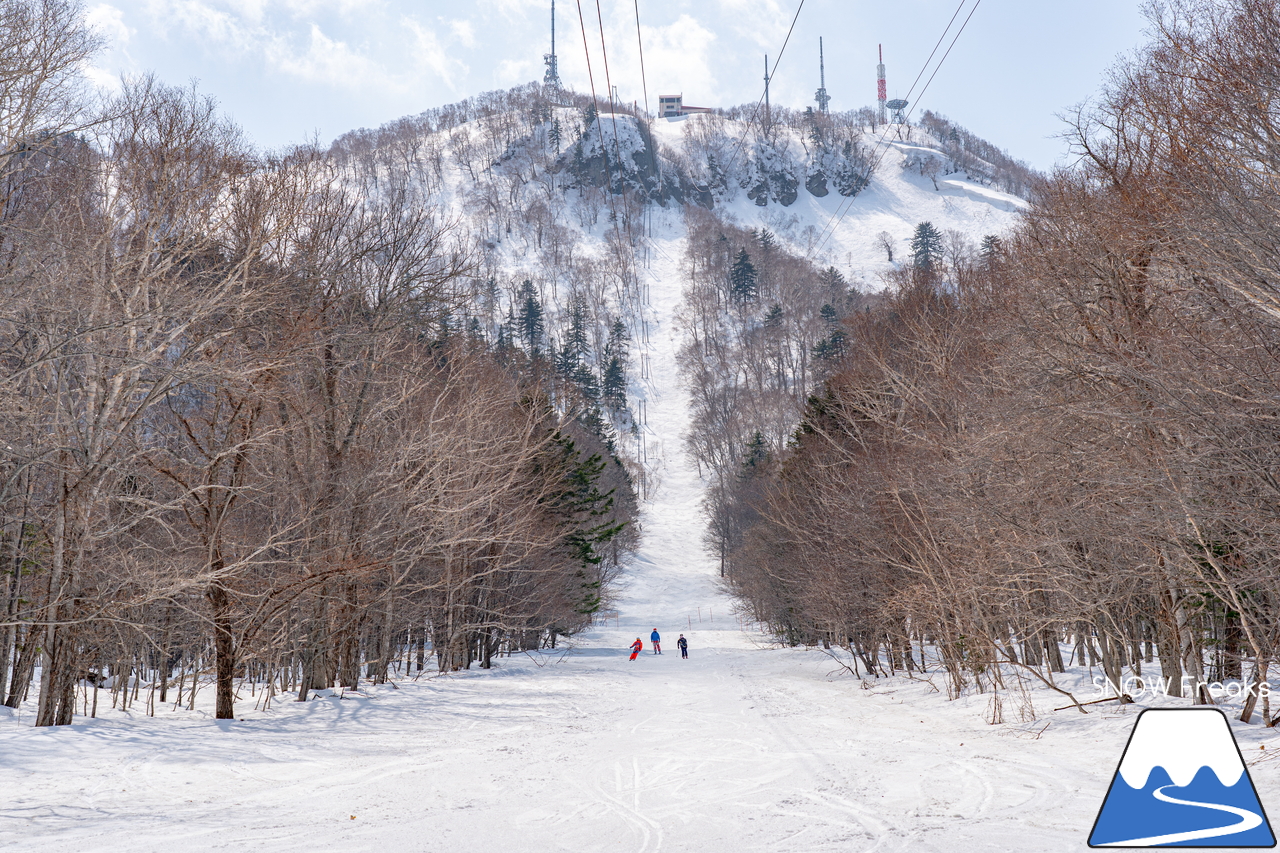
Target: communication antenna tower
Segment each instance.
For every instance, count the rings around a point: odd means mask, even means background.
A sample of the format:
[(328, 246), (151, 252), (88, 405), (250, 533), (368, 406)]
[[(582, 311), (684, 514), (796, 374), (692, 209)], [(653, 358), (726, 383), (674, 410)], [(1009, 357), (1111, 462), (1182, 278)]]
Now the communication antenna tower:
[(885, 66), (883, 62), (883, 52), (882, 45), (879, 45), (879, 63), (877, 67), (878, 118), (879, 124), (883, 125), (887, 123), (886, 102), (887, 92), (885, 74)]
[(765, 68), (764, 81), (765, 121), (766, 133), (771, 127), (770, 105), (769, 96), (769, 88), (770, 78), (767, 54), (764, 57), (764, 70)]
[(885, 105), (893, 114), (892, 119), (894, 124), (901, 125), (906, 124), (906, 110), (909, 105), (909, 101), (902, 99), (894, 99), (887, 102)]
[(544, 75), (544, 85), (556, 89), (563, 88), (558, 72), (558, 63), (555, 48), (555, 0), (551, 1), (551, 52), (544, 55), (544, 62), (546, 66), (546, 71)]
[(823, 50), (822, 37), (820, 37), (820, 86), (815, 95), (815, 99), (818, 105), (820, 113), (827, 113), (830, 98), (825, 87), (825, 74)]

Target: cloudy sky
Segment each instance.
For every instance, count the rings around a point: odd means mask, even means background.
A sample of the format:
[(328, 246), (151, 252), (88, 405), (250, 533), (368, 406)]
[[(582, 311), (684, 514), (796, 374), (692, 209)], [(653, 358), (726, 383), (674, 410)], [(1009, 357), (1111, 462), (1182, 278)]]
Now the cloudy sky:
[[(120, 75), (152, 71), (171, 84), (198, 81), (265, 148), (316, 137), (323, 143), (352, 128), (369, 127), (489, 90), (542, 79), (542, 56), (550, 47), (550, 0), (85, 0), (91, 21), (110, 41), (92, 72), (101, 85), (110, 86)], [(964, 0), (951, 34), (969, 17), (966, 28), (918, 104), (949, 117), (1039, 168), (1049, 168), (1064, 155), (1059, 115), (1093, 94), (1116, 57), (1140, 44), (1145, 23), (1136, 0), (1079, 0), (1071, 4), (1033, 0)], [(587, 54), (600, 96), (607, 93), (601, 31), (608, 60), (608, 76), (621, 98), (655, 106), (658, 94), (683, 93), (686, 103), (716, 107), (757, 100), (762, 92), (764, 55), (776, 60), (800, 0), (598, 0), (558, 0), (556, 36), (562, 80), (574, 89), (589, 91)], [(905, 97), (958, 8), (958, 0), (805, 0), (770, 89), (773, 102), (798, 107), (810, 105), (818, 82), (818, 39), (824, 38), (827, 83), (832, 109), (858, 108), (875, 101), (876, 46), (883, 43), (890, 97)], [(937, 56), (952, 43), (948, 34)]]

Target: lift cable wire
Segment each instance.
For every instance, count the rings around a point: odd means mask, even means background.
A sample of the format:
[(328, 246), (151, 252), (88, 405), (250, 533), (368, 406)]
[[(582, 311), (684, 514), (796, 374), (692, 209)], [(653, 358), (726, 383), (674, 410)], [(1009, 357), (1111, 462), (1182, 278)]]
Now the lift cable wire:
[[(983, 0), (977, 0), (969, 12), (916, 99), (917, 103), (923, 97), (979, 6)], [(824, 228), (822, 237), (808, 254), (809, 259), (820, 251), (833, 236), (852, 206), (856, 195), (842, 202), (837, 217)], [(887, 126), (877, 141), (875, 150), (878, 154), (873, 161), (868, 175), (873, 174), (883, 160), (889, 149), (889, 145), (885, 144), (888, 135)], [(961, 10), (969, 0), (961, 0), (960, 6), (943, 34), (944, 38)], [(918, 82), (929, 65), (927, 60), (916, 80)], [(907, 113), (908, 118), (915, 110), (914, 105)], [(909, 99), (915, 86), (914, 82), (912, 88), (907, 94)], [(933, 53), (929, 56), (931, 60), (937, 49), (936, 45)]]
[[(906, 95), (906, 99), (911, 101), (916, 86), (923, 76), (939, 47), (945, 39), (968, 0), (961, 0), (951, 18), (911, 86)], [(836, 216), (829, 220), (822, 230), (820, 238), (809, 252), (809, 256), (823, 247), (830, 238), (834, 230), (842, 221), (852, 203), (854, 196), (842, 201), (838, 206)], [(874, 173), (888, 150), (887, 140), (889, 131), (886, 124), (879, 133), (875, 143), (872, 148), (872, 161), (868, 177)]]
[[(742, 130), (734, 150), (726, 164), (727, 167), (731, 167), (740, 152), (746, 136), (756, 120), (760, 106), (764, 103), (765, 93), (763, 92), (753, 109), (751, 116)], [(784, 53), (805, 1), (801, 0), (792, 21), (782, 46), (769, 73), (769, 79), (772, 80), (778, 65)]]
[(645, 108), (646, 116), (649, 112), (649, 102), (647, 92), (647, 80), (645, 74), (643, 55), (643, 50), (638, 5), (638, 0), (634, 0), (637, 38), (639, 53), (639, 58), (645, 102)]

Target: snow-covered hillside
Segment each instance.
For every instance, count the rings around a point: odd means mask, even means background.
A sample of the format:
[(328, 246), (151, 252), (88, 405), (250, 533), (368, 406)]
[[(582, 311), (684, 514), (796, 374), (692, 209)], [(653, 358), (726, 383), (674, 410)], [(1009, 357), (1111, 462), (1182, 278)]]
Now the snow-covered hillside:
[[(950, 703), (926, 677), (863, 681), (821, 650), (777, 647), (740, 617), (719, 584), (717, 563), (703, 550), (702, 479), (684, 449), (690, 410), (678, 367), (686, 228), (681, 205), (672, 201), (636, 216), (638, 280), (599, 293), (606, 311), (626, 316), (633, 329), (632, 407), (637, 434), (619, 444), (646, 472), (641, 545), (626, 567), (613, 611), (563, 648), (497, 660), (493, 670), (412, 677), (357, 693), (322, 692), (307, 704), (278, 701), (264, 712), (242, 694), (240, 720), (214, 722), (207, 692), (195, 711), (162, 709), (156, 717), (100, 709), (98, 718), (55, 729), (31, 729), (32, 707), (0, 711), (0, 847), (31, 851), (196, 849), (438, 851), (909, 851), (1081, 850), (1137, 712), (1107, 705), (1082, 716), (1058, 693), (1031, 687), (1021, 700), (1037, 720), (987, 726), (988, 696), (967, 696)], [(791, 247), (870, 289), (890, 266), (873, 239), (886, 230), (903, 246), (920, 220), (976, 238), (1009, 228), (1021, 201), (961, 175), (929, 176), (903, 166), (912, 149), (894, 143), (867, 188), (853, 198), (800, 192), (794, 205), (758, 205), (743, 194), (717, 203), (743, 227), (767, 227)], [(577, 235), (559, 248), (580, 254), (573, 264), (558, 262), (525, 222), (487, 217), (487, 271), (510, 282), (537, 275), (552, 305), (610, 265), (608, 212), (592, 221), (576, 191), (542, 191), (552, 225)], [(1280, 793), (1280, 738), (1255, 727), (1237, 732), (1265, 805)], [(426, 195), (444, 200), (455, 218), (468, 218), (476, 187), (454, 161)], [(685, 122), (656, 122), (652, 133), (672, 149), (683, 143)], [(1088, 672), (1078, 669), (1064, 682), (1089, 699)], [(849, 208), (827, 245), (816, 242), (845, 203)], [(647, 638), (654, 628), (662, 633), (664, 654), (651, 655)], [(639, 636), (646, 652), (632, 663), (624, 649)], [(675, 650), (681, 633), (690, 640), (688, 661)]]

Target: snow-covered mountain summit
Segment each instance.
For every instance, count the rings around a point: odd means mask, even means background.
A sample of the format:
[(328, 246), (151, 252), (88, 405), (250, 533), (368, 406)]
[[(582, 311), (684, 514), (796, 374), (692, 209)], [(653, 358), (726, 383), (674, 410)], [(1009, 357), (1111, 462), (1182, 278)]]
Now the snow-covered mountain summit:
[[(644, 256), (649, 225), (657, 215), (675, 222), (689, 205), (711, 210), (743, 228), (768, 228), (786, 248), (820, 267), (835, 266), (860, 289), (880, 289), (880, 275), (900, 264), (913, 229), (923, 220), (977, 243), (984, 235), (1006, 231), (1021, 205), (1033, 173), (993, 145), (930, 112), (917, 125), (874, 125), (870, 110), (826, 115), (775, 107), (767, 118), (752, 105), (674, 119), (652, 119), (640, 112), (571, 92), (552, 92), (533, 84), (503, 92), (492, 92), (369, 130), (352, 131), (335, 141), (330, 154), (367, 193), (390, 192), (408, 186), (426, 203), (458, 223), (460, 235), (483, 248), (483, 278), (511, 298), (525, 279), (548, 291), (551, 315), (563, 308), (562, 284), (575, 293), (584, 277), (599, 277), (592, 263), (608, 262), (612, 273), (635, 277), (631, 267)], [(510, 300), (498, 300), (485, 324), (493, 334)], [(625, 317), (624, 301), (616, 298), (606, 313)], [(890, 259), (894, 244), (905, 248)]]

